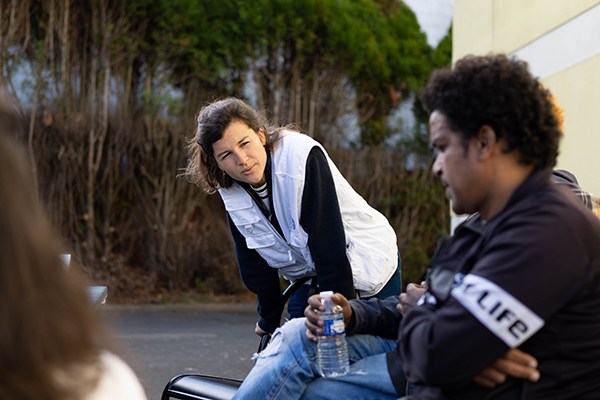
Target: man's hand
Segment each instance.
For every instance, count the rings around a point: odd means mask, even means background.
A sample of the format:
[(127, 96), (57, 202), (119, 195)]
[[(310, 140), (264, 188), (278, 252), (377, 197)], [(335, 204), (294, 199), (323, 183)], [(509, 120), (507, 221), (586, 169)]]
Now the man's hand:
[[(305, 310), (304, 313), (306, 320), (305, 324), (307, 328), (306, 333), (306, 337), (313, 342), (318, 342), (318, 336), (322, 334), (322, 327), (324, 323), (315, 310), (321, 311), (325, 311), (325, 307), (321, 303), (320, 295), (315, 294), (308, 299), (308, 305)], [(352, 314), (352, 310), (347, 299), (342, 294), (337, 293), (331, 296), (331, 301), (333, 304), (337, 304), (341, 306), (343, 310), (344, 322), (347, 325), (351, 318)]]
[(398, 311), (403, 315), (407, 313), (415, 307), (417, 302), (422, 295), (426, 292), (427, 288), (426, 282), (422, 282), (421, 285), (411, 283), (407, 285), (407, 289), (406, 293), (400, 294), (399, 298), (399, 302), (396, 307)]
[(267, 334), (270, 335), (272, 334), (261, 329), (257, 321), (255, 328), (255, 333), (259, 336), (261, 337)]
[(536, 359), (532, 356), (517, 349), (511, 349), (491, 365), (473, 378), (473, 382), (480, 386), (488, 388), (493, 388), (505, 382), (507, 376), (528, 380), (532, 382), (537, 382), (540, 376), (540, 372), (536, 369), (538, 364)]

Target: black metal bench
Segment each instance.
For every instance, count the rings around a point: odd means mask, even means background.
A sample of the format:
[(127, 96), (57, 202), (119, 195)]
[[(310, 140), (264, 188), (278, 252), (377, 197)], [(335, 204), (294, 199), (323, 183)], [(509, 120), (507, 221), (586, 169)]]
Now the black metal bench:
[[(191, 374), (180, 374), (171, 379), (164, 388), (161, 400), (177, 399), (186, 400), (230, 400), (234, 396), (242, 382), (239, 380), (189, 373)], [(311, 277), (307, 277), (298, 280), (293, 283), (283, 292), (284, 300), (287, 302), (293, 293), (301, 287)], [(270, 335), (264, 335), (261, 339), (258, 348), (259, 353), (268, 345), (270, 339)]]
[(242, 381), (196, 374), (181, 374), (171, 379), (164, 389), (161, 400), (175, 399), (190, 400), (230, 400), (234, 396)]

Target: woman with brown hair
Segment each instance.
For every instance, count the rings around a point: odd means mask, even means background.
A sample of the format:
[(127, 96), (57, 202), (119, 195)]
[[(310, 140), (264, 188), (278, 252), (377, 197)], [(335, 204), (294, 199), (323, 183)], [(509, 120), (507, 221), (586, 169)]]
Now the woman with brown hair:
[(71, 399), (100, 400), (110, 399), (145, 400), (146, 396), (133, 371), (118, 357), (107, 350), (100, 327), (81, 282), (75, 271), (66, 269), (58, 256), (60, 250), (35, 192), (32, 177), (20, 150), (6, 135), (6, 115), (0, 115), (0, 399), (37, 400), (67, 400)]
[(266, 119), (243, 101), (235, 98), (227, 98), (207, 105), (198, 113), (196, 134), (188, 146), (192, 155), (185, 175), (208, 193), (218, 192), (224, 203), (242, 278), (248, 289), (257, 294), (259, 318), (255, 331), (259, 335), (271, 333), (278, 327), (285, 303), (279, 285), (279, 275), (292, 282), (307, 277), (313, 281), (304, 285), (290, 299), (288, 310), (291, 317), (301, 317), (311, 288), (318, 291), (333, 290), (351, 298), (387, 297), (401, 294), (400, 262), (394, 230), (384, 216), (368, 204), (349, 184), (317, 141), (288, 127), (268, 126)]

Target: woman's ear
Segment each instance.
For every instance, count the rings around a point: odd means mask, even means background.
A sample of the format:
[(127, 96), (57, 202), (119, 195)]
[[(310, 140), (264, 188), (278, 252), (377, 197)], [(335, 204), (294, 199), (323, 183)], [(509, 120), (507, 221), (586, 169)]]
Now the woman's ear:
[(260, 139), (262, 145), (265, 146), (266, 144), (266, 137), (265, 133), (262, 128), (259, 128), (258, 135)]

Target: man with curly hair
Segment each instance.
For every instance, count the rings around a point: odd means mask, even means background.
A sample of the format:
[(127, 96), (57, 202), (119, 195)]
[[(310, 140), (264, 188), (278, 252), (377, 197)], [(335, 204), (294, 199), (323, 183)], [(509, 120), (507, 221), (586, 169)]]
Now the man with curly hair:
[[(600, 220), (590, 213), (565, 185), (553, 184), (551, 176), (558, 152), (561, 133), (548, 92), (528, 71), (526, 63), (499, 54), (481, 57), (470, 56), (458, 61), (452, 69), (436, 70), (422, 92), (424, 105), (430, 110), (430, 140), (437, 154), (431, 171), (439, 177), (456, 213), (474, 214), (456, 229), (454, 236), (441, 242), (424, 285), (409, 285), (405, 294), (383, 300), (347, 300), (337, 293), (331, 299), (343, 307), (351, 365), (349, 374), (341, 378), (320, 378), (315, 347), (323, 322), (314, 310), (323, 309), (318, 294), (309, 299), (304, 327), (297, 319), (279, 329), (241, 387), (236, 398), (393, 399), (406, 394), (405, 386), (412, 386), (412, 399), (596, 399), (600, 390)], [(523, 371), (505, 369), (506, 360), (521, 360)]]

